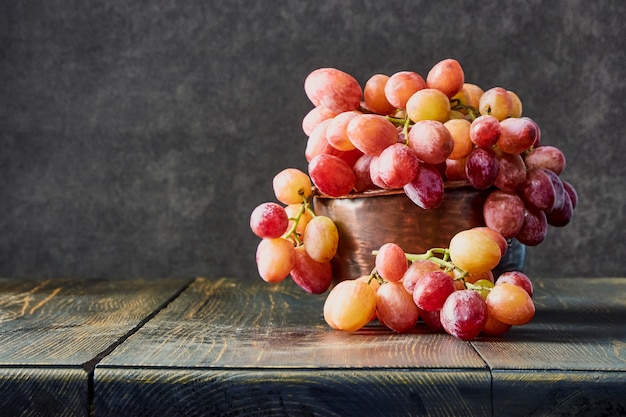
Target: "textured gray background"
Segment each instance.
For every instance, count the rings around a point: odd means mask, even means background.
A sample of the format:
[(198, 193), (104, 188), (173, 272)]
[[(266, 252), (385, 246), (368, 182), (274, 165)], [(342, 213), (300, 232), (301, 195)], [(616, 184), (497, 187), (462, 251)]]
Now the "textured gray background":
[(564, 229), (551, 229), (545, 243), (528, 251), (527, 272), (533, 276), (609, 276), (625, 274), (624, 131), (626, 2), (569, 0), (476, 2), (462, 1), (102, 1), (78, 2), (62, 0), (30, 1), (0, 1), (0, 276), (150, 277), (155, 276), (256, 276), (254, 253), (258, 240), (248, 229), (250, 211), (261, 202), (273, 199), (271, 177), (287, 166), (306, 168), (301, 119), (311, 107), (302, 90), (304, 77), (316, 67), (333, 66), (351, 73), (363, 83), (372, 73), (411, 69), (424, 74), (438, 60), (453, 56), (464, 66), (467, 81), (486, 87), (500, 85), (517, 92), (524, 100), (525, 114), (540, 122), (544, 142), (562, 148), (569, 162), (563, 177), (576, 185), (581, 198), (573, 223)]

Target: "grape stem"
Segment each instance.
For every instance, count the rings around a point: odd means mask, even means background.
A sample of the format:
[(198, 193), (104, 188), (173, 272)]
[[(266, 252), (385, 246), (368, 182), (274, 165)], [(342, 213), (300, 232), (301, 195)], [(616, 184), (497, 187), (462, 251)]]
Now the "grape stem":
[[(468, 273), (454, 264), (450, 259), (450, 251), (446, 248), (432, 248), (424, 253), (420, 254), (405, 253), (407, 260), (412, 263), (421, 260), (427, 260), (435, 263), (447, 271), (453, 271), (455, 275), (455, 280), (464, 280)], [(378, 254), (379, 250), (374, 250), (372, 253), (374, 256)]]
[(298, 193), (301, 195), (303, 200), (300, 208), (298, 212), (295, 217), (290, 217), (289, 220), (294, 221), (292, 225), (289, 229), (282, 237), (286, 239), (292, 238), (295, 242), (297, 246), (301, 245), (302, 241), (300, 237), (300, 234), (296, 231), (300, 220), (306, 211), (310, 213), (314, 217), (316, 217), (316, 214), (311, 206), (310, 202), (312, 199), (314, 193), (313, 192), (308, 200), (305, 196), (303, 192)]

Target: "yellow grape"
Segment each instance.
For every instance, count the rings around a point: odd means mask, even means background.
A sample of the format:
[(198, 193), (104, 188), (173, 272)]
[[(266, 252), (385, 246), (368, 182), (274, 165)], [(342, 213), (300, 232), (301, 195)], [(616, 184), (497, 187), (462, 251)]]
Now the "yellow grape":
[(257, 247), (256, 256), (256, 261), (259, 274), (264, 281), (271, 283), (280, 282), (288, 276), (295, 265), (296, 259), (295, 248), (291, 242), (282, 238), (262, 239)]
[(328, 217), (320, 215), (311, 219), (306, 226), (303, 238), (303, 243), (306, 251), (311, 258), (316, 261), (322, 263), (330, 261), (334, 256), (337, 250), (339, 237), (337, 228), (334, 222)]
[(511, 109), (508, 117), (519, 118), (522, 116), (523, 107), (522, 102), (518, 95), (514, 92), (509, 90), (507, 90), (508, 93), (511, 98), (511, 104), (512, 102)]
[(483, 95), (484, 91), (482, 88), (475, 84), (468, 83), (464, 83), (462, 90), (467, 94), (468, 100), (468, 104), (472, 107), (477, 110), (479, 109), (480, 97)]
[(449, 154), (448, 159), (457, 160), (465, 158), (469, 155), (473, 148), (473, 144), (470, 137), (470, 131), (471, 123), (465, 119), (452, 119), (445, 122), (444, 126), (449, 132), (452, 139), (453, 146), (451, 151)]
[(512, 106), (512, 101), (511, 97), (506, 90), (501, 87), (493, 87), (482, 94), (479, 103), (479, 110), (481, 115), (491, 115), (495, 117), (500, 121), (506, 119), (510, 114)]
[[(303, 204), (289, 204), (284, 209), (287, 214), (289, 219), (289, 223), (288, 230), (292, 228), (295, 221), (296, 216), (300, 215), (295, 231), (301, 238), (304, 234), (305, 228), (308, 223), (313, 217), (312, 213), (308, 210), (303, 210)], [(303, 212), (300, 214), (301, 210)]]
[(297, 168), (287, 168), (276, 174), (273, 180), (273, 189), (277, 199), (284, 204), (293, 204), (302, 203), (304, 198), (308, 198), (312, 192), (312, 184), (308, 175)]
[(326, 321), (332, 328), (351, 332), (358, 330), (370, 322), (376, 309), (376, 291), (362, 280), (346, 280), (341, 282), (332, 288), (324, 304), (324, 317)]
[(443, 123), (448, 120), (451, 108), (449, 99), (444, 93), (439, 90), (430, 88), (426, 88), (418, 91), (410, 97), (406, 104), (406, 111), (407, 115), (413, 122), (417, 122), (421, 120), (435, 120)]
[(481, 273), (491, 270), (497, 266), (501, 258), (501, 249), (491, 236), (479, 229), (469, 229), (459, 232), (453, 236), (450, 242), (449, 247), (451, 261), (460, 268), (470, 273)]

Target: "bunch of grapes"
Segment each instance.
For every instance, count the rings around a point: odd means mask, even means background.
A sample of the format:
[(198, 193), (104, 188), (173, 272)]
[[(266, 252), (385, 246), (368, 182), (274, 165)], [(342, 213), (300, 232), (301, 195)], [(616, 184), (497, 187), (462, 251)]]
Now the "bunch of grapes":
[(290, 276), (302, 288), (309, 293), (318, 294), (327, 291), (332, 282), (332, 269), (330, 261), (337, 251), (339, 236), (335, 223), (329, 217), (316, 215), (310, 203), (314, 192), (310, 177), (305, 173), (295, 168), (286, 168), (277, 174), (273, 179), (274, 194), (280, 203), (266, 202), (259, 205), (253, 210), (250, 219), (250, 228), (261, 240), (257, 247), (256, 262), (259, 274), (266, 282), (277, 283)]
[(522, 102), (515, 92), (499, 87), (484, 90), (478, 85), (466, 83), (462, 66), (454, 59), (445, 59), (434, 65), (425, 78), (413, 71), (401, 71), (391, 75), (377, 74), (370, 76), (363, 89), (353, 76), (334, 68), (320, 68), (310, 73), (304, 83), (304, 91), (315, 107), (302, 120), (302, 129), (308, 137), (305, 152), (309, 174), (289, 167), (273, 177), (273, 188), (278, 202), (265, 202), (255, 208), (250, 219), (251, 230), (262, 239), (255, 254), (259, 274), (267, 282), (279, 282), (289, 276), (308, 293), (321, 294), (330, 288), (333, 280), (331, 262), (337, 250), (339, 233), (332, 219), (316, 215), (311, 203), (315, 194), (337, 197), (383, 189), (402, 189), (408, 198), (424, 210), (438, 207), (444, 198), (445, 183), (459, 182), (488, 193), (483, 208), (484, 226), (458, 232), (451, 240), (448, 248), (433, 248), (423, 254), (409, 254), (392, 241), (374, 251), (376, 266), (370, 275), (340, 282), (331, 289), (324, 305), (324, 319), (333, 328), (354, 332), (375, 319), (396, 332), (405, 332), (413, 328), (420, 318), (429, 326), (464, 340), (471, 340), (480, 334), (499, 335), (532, 319), (534, 312), (531, 280), (520, 271), (505, 272), (494, 280), (493, 270), (507, 250), (507, 242), (514, 238), (528, 246), (538, 245), (545, 239), (549, 225), (562, 228), (571, 221), (578, 197), (574, 187), (560, 177), (566, 164), (564, 155), (558, 148), (541, 143), (541, 130), (534, 120), (522, 115)]
[(522, 102), (517, 94), (500, 86), (485, 90), (474, 84), (466, 83), (462, 66), (455, 59), (445, 59), (433, 66), (425, 78), (413, 71), (401, 71), (391, 75), (375, 74), (368, 79), (363, 89), (351, 75), (334, 68), (320, 68), (309, 74), (304, 83), (305, 92), (315, 107), (304, 117), (302, 127), (308, 138), (305, 154), (308, 164), (309, 175), (320, 193), (333, 197), (376, 189), (402, 189), (411, 200), (424, 209), (436, 208), (444, 199), (444, 182), (462, 181), (476, 189), (491, 191), (483, 208), (485, 224), (508, 239), (515, 238), (525, 245), (536, 246), (545, 239), (549, 225), (561, 227), (570, 223), (578, 198), (573, 186), (559, 177), (566, 165), (564, 154), (557, 147), (541, 144), (541, 130), (535, 121), (522, 115)]
[(324, 304), (324, 318), (331, 328), (347, 331), (356, 331), (374, 320), (398, 333), (408, 332), (416, 326), (420, 318), (430, 328), (436, 331), (444, 331), (462, 340), (471, 340), (480, 334), (492, 336), (505, 334), (513, 325), (524, 325), (534, 317), (535, 309), (532, 299), (533, 287), (529, 278), (520, 271), (506, 271), (495, 280), (492, 271), (507, 250), (507, 242), (503, 236), (487, 227), (477, 227), (462, 231), (453, 236), (448, 248), (433, 248), (423, 254), (407, 254), (395, 243), (386, 243), (378, 250), (373, 252), (376, 257), (375, 267), (370, 275), (340, 282), (332, 288)]

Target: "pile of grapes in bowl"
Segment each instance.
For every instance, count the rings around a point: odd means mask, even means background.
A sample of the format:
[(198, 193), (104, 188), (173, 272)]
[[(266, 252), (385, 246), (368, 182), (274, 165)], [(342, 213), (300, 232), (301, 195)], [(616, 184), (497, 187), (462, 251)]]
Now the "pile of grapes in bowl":
[[(527, 246), (538, 246), (546, 237), (549, 227), (563, 227), (570, 223), (579, 198), (572, 184), (560, 178), (567, 162), (559, 148), (543, 143), (540, 128), (534, 120), (522, 115), (522, 101), (516, 93), (501, 87), (484, 88), (466, 81), (460, 62), (447, 58), (432, 66), (425, 78), (413, 71), (372, 75), (362, 87), (353, 76), (333, 67), (313, 70), (304, 81), (304, 90), (314, 107), (303, 117), (302, 128), (308, 138), (304, 152), (309, 172), (287, 167), (275, 175), (271, 183), (277, 201), (262, 202), (251, 212), (250, 227), (260, 239), (255, 258), (260, 278), (271, 284), (290, 278), (306, 292), (319, 295), (328, 292), (323, 309), (324, 319), (332, 329), (354, 332), (374, 321), (400, 334), (421, 325), (470, 341), (480, 335), (503, 335), (513, 326), (527, 324), (535, 314), (532, 280), (521, 270), (497, 270), (513, 240)], [(366, 207), (369, 199), (387, 195), (400, 195), (425, 214), (435, 211), (460, 187), (481, 194), (480, 206), (472, 208), (474, 221), (441, 237), (446, 244), (416, 251), (402, 245), (404, 235), (421, 233), (411, 226), (413, 211), (386, 209), (377, 214), (381, 229), (387, 217), (400, 218), (395, 235), (364, 249), (371, 260), (372, 269), (339, 279), (333, 276), (333, 263), (343, 242), (342, 257), (357, 256), (353, 243), (344, 243), (332, 211), (323, 211), (322, 201), (360, 198)], [(367, 225), (367, 234), (378, 235), (376, 222)], [(459, 220), (447, 210), (443, 222)], [(347, 222), (359, 227), (359, 215)]]

